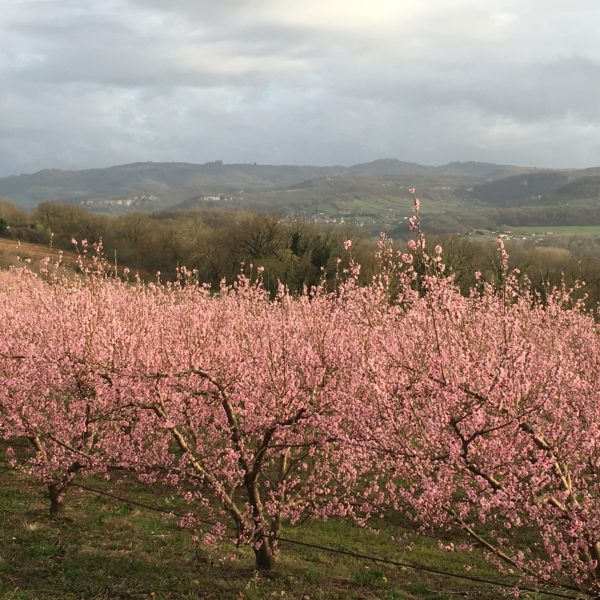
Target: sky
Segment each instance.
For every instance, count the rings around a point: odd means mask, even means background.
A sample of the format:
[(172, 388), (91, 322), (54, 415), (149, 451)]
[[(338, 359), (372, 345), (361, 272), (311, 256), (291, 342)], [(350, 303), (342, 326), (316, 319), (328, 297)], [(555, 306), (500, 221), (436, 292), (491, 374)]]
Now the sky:
[(594, 0), (267, 0), (0, 0), (0, 177), (51, 168), (76, 169), (144, 161), (206, 162), (216, 160), (270, 164), (353, 164), (385, 157), (430, 164), (469, 160), (547, 167), (600, 166), (600, 2)]

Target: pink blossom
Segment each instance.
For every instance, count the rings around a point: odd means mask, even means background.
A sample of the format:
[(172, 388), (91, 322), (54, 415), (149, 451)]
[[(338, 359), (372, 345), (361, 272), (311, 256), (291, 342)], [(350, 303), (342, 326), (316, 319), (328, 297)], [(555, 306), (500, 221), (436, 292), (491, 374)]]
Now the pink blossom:
[[(488, 558), (496, 564), (508, 555), (508, 567), (523, 579), (550, 583), (557, 578), (594, 598), (600, 588), (596, 554), (600, 526), (598, 476), (600, 465), (600, 328), (590, 313), (581, 310), (573, 294), (564, 288), (548, 290), (543, 302), (509, 270), (498, 286), (479, 283), (466, 295), (427, 251), (421, 234), (408, 247), (419, 252), (419, 269), (383, 235), (378, 246), (378, 271), (367, 285), (358, 285), (359, 264), (352, 262), (332, 292), (325, 286), (293, 295), (281, 284), (275, 299), (250, 277), (222, 283), (218, 294), (201, 285), (128, 282), (92, 270), (80, 278), (52, 280), (17, 269), (0, 285), (0, 374), (0, 438), (9, 446), (15, 439), (32, 444), (32, 451), (8, 454), (15, 466), (47, 486), (56, 505), (64, 500), (75, 477), (108, 474), (114, 465), (136, 474), (144, 484), (167, 490), (217, 524), (204, 538), (212, 543), (228, 538), (254, 549), (257, 561), (267, 561), (279, 550), (274, 542), (280, 521), (297, 523), (307, 518), (347, 517), (365, 525), (381, 514), (398, 511), (447, 540), (448, 533), (483, 532), (493, 549)], [(503, 270), (509, 255), (499, 242)], [(182, 523), (192, 531), (197, 524), (191, 516)], [(523, 548), (524, 532), (531, 547)]]

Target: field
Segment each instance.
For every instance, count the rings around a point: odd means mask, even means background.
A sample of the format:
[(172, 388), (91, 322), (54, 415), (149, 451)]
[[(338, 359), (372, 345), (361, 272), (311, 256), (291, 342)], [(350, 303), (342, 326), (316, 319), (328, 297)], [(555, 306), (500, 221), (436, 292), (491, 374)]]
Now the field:
[[(263, 576), (254, 571), (250, 552), (229, 546), (215, 547), (195, 546), (188, 532), (181, 530), (173, 517), (80, 489), (72, 489), (65, 513), (51, 519), (48, 515), (48, 503), (40, 487), (11, 472), (3, 463), (0, 467), (0, 527), (3, 533), (0, 543), (0, 598), (4, 600), (97, 599), (170, 599), (215, 598), (256, 599), (260, 598), (327, 599), (342, 598), (399, 600), (404, 599), (448, 600), (455, 597), (489, 599), (508, 596), (508, 592), (500, 588), (327, 553), (319, 550), (285, 544), (281, 563), (273, 573)], [(447, 553), (439, 550), (433, 538), (409, 533), (397, 517), (383, 523), (379, 534), (334, 520), (285, 530), (284, 535), (302, 541), (410, 563), (415, 563), (468, 576), (501, 579), (478, 553)], [(166, 492), (153, 494), (137, 483), (130, 481), (124, 484), (109, 486), (115, 494), (166, 510), (177, 510), (176, 501)], [(107, 483), (87, 481), (89, 487), (107, 490)], [(401, 542), (393, 542), (390, 537), (400, 531), (408, 537)], [(409, 542), (416, 544), (410, 552), (403, 550)], [(463, 566), (468, 563), (475, 566), (468, 573)], [(546, 597), (533, 594), (524, 597)]]
[[(31, 266), (35, 269), (41, 259), (48, 257), (54, 260), (58, 259), (59, 254), (58, 250), (45, 245), (26, 242), (19, 242), (15, 240), (0, 237), (0, 268), (7, 268), (11, 266), (17, 266), (25, 261), (31, 261)], [(67, 251), (63, 253), (63, 259), (66, 265), (74, 265), (77, 256), (73, 252)]]
[(596, 225), (592, 226), (550, 226), (547, 225), (543, 226), (505, 227), (513, 233), (553, 235), (559, 236), (566, 235), (589, 235), (596, 236), (600, 235), (600, 226)]

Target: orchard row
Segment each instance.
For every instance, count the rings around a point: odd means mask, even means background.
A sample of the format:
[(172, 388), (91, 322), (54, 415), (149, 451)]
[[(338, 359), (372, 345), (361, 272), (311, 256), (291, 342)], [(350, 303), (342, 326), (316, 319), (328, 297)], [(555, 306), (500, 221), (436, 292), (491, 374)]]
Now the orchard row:
[(47, 485), (53, 511), (60, 510), (70, 484), (80, 476), (126, 470), (150, 485), (167, 485), (196, 511), (216, 524), (203, 536), (206, 544), (228, 538), (253, 547), (258, 568), (273, 568), (281, 526), (307, 518), (343, 517), (363, 524), (396, 510), (432, 530), (461, 529), (500, 567), (526, 579), (565, 587), (600, 596), (600, 340), (595, 320), (564, 290), (555, 290), (541, 300), (527, 290), (518, 273), (509, 272), (502, 246), (503, 276), (493, 285), (482, 281), (467, 295), (461, 294), (443, 266), (440, 247), (428, 255), (416, 215), (416, 241), (403, 253), (382, 238), (379, 250), (380, 271), (369, 286), (357, 285), (359, 266), (351, 261), (351, 245), (346, 245), (350, 266), (332, 291), (320, 286), (292, 296), (283, 286), (272, 299), (258, 280), (242, 277), (216, 294), (195, 282), (183, 268), (180, 283), (144, 285), (95, 274), (69, 280), (17, 270), (3, 278), (0, 294), (0, 439), (29, 441), (30, 452), (8, 452), (13, 465)]

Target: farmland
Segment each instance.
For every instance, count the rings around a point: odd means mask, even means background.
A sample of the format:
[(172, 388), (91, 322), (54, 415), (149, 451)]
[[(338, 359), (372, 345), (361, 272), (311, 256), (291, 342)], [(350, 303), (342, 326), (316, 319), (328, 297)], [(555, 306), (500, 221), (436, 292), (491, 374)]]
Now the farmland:
[(461, 2), (165, 0), (10, 0), (0, 3), (0, 151), (0, 600), (552, 600), (600, 600), (600, 283), (599, 48), (597, 2)]
[[(428, 250), (421, 226), (417, 196), (410, 224), (415, 236), (401, 254), (385, 236), (380, 240), (373, 282), (359, 285), (360, 266), (352, 259), (352, 240), (345, 240), (333, 289), (324, 284), (295, 295), (281, 285), (274, 298), (263, 288), (262, 266), (213, 292), (182, 266), (176, 283), (143, 284), (123, 270), (118, 278), (101, 258), (86, 258), (78, 276), (60, 277), (63, 266), (46, 266), (39, 276), (24, 270), (6, 278), (0, 297), (5, 334), (0, 349), (0, 426), (6, 456), (3, 469), (6, 537), (4, 571), (8, 597), (169, 597), (271, 597), (444, 598), (458, 592), (498, 598), (476, 576), (528, 590), (596, 598), (599, 584), (598, 441), (597, 369), (600, 352), (596, 322), (569, 291), (560, 287), (541, 297), (511, 268), (502, 238), (497, 241), (498, 276), (485, 282), (475, 273), (475, 288), (465, 296), (447, 276), (441, 245)], [(91, 561), (98, 565), (84, 590), (77, 574)], [(169, 574), (156, 579), (158, 562)], [(123, 568), (131, 575), (122, 589)], [(375, 556), (392, 562), (371, 563)]]
[(600, 226), (594, 225), (589, 226), (581, 225), (580, 226), (575, 225), (571, 226), (532, 226), (510, 227), (511, 231), (516, 234), (520, 233), (527, 234), (538, 234), (548, 236), (579, 235), (585, 235), (596, 236), (600, 235)]
[[(3, 534), (0, 544), (0, 599), (34, 600), (94, 598), (99, 599), (159, 599), (224, 598), (253, 599), (263, 598), (320, 599), (349, 598), (403, 600), (449, 600), (459, 591), (472, 598), (491, 599), (505, 595), (501, 588), (332, 554), (309, 548), (286, 545), (284, 557), (278, 570), (267, 576), (256, 575), (247, 549), (236, 550), (227, 545), (213, 547), (194, 544), (187, 532), (179, 527), (176, 518), (80, 489), (71, 490), (67, 510), (58, 517), (48, 518), (47, 503), (40, 487), (4, 470), (5, 462), (0, 468), (0, 524)], [(314, 522), (286, 530), (286, 535), (297, 540), (445, 570), (462, 575), (498, 579), (497, 573), (478, 556), (472, 553), (447, 553), (438, 548), (436, 539), (404, 530), (406, 538), (399, 542), (393, 542), (392, 534), (398, 535), (398, 524), (392, 516), (382, 524), (378, 534), (340, 521)], [(107, 482), (91, 480), (85, 482), (92, 489), (105, 490), (166, 511), (185, 509), (166, 489), (161, 493), (152, 493), (135, 481)], [(415, 544), (410, 552), (405, 549), (408, 543)]]

